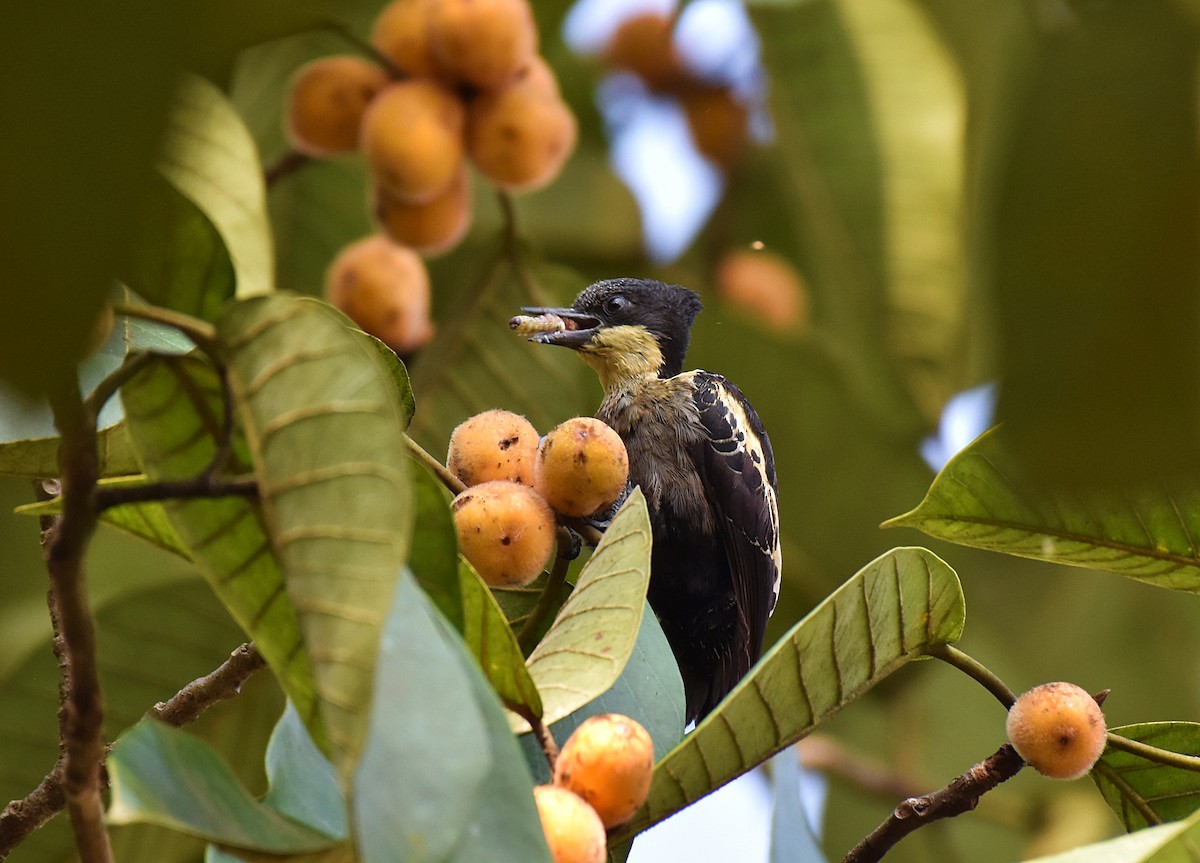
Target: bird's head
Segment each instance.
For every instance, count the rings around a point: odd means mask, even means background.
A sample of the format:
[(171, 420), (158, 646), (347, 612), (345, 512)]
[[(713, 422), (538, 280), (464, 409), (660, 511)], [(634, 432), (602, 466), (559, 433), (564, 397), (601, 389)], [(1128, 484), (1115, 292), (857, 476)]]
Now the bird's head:
[(702, 306), (698, 294), (686, 288), (651, 280), (620, 278), (596, 282), (579, 294), (570, 308), (524, 308), (525, 313), (558, 315), (567, 324), (567, 329), (530, 335), (531, 341), (568, 347), (578, 351), (585, 360), (596, 369), (606, 390), (639, 376), (671, 377), (681, 372), (690, 337), (690, 329)]

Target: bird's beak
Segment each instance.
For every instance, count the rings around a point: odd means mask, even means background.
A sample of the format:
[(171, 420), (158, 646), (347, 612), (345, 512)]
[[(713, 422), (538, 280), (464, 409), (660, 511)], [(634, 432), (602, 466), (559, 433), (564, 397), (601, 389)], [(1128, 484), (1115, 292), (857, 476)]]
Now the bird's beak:
[(545, 344), (557, 345), (577, 349), (587, 344), (596, 336), (602, 325), (599, 319), (572, 308), (534, 307), (522, 307), (521, 312), (531, 315), (553, 315), (561, 318), (566, 325), (566, 329), (536, 333), (528, 337), (529, 341)]

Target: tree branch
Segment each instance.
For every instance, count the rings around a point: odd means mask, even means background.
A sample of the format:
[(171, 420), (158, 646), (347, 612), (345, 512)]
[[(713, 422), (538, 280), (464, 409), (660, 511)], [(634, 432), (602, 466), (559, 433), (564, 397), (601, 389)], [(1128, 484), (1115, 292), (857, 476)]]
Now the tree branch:
[(280, 180), (309, 164), (313, 160), (308, 156), (295, 150), (288, 150), (269, 165), (264, 168), (264, 177), (265, 185), (269, 188)]
[(974, 809), (982, 795), (1016, 774), (1026, 764), (1009, 744), (1005, 744), (992, 755), (955, 779), (945, 787), (924, 796), (909, 798), (900, 803), (886, 820), (846, 854), (842, 863), (876, 863), (899, 841), (919, 828), (938, 820), (955, 816)]
[(190, 479), (153, 482), (136, 485), (98, 487), (95, 494), (96, 507), (98, 511), (125, 504), (179, 498), (211, 498), (236, 496), (254, 499), (258, 497), (258, 485), (254, 478), (237, 478), (225, 480), (209, 475), (204, 475)]
[(61, 439), (59, 462), (63, 488), (63, 512), (50, 530), (45, 555), (64, 646), (67, 673), (65, 713), (62, 736), (62, 786), (80, 857), (86, 863), (112, 860), (111, 848), (103, 820), (103, 804), (100, 796), (101, 768), (105, 747), (102, 730), (103, 712), (97, 662), (94, 625), (87, 599), (84, 577), (84, 555), (98, 520), (94, 492), (99, 473), (94, 421), (90, 422), (74, 373), (49, 391), (49, 401)]
[(989, 669), (964, 652), (948, 644), (937, 644), (930, 648), (929, 655), (957, 668), (970, 676), (982, 685), (997, 698), (1006, 709), (1011, 707), (1017, 698), (1012, 690)]
[(464, 491), (467, 486), (437, 459), (428, 452), (409, 436), (405, 433), (404, 442), (411, 455), (437, 477), (452, 494), (457, 495)]

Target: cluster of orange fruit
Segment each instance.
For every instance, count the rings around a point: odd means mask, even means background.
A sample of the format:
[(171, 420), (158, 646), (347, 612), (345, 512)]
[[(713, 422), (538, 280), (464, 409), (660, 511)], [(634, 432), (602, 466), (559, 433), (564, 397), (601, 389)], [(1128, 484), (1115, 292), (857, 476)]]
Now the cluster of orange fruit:
[(622, 440), (609, 426), (592, 417), (576, 417), (559, 424), (540, 440), (536, 428), (523, 416), (495, 408), (472, 417), (460, 424), (450, 437), (446, 467), (468, 487), (453, 500), (452, 509), (461, 552), (490, 586), (513, 587), (530, 583), (542, 572), (555, 548), (557, 524), (554, 513), (582, 517), (594, 515), (612, 505), (625, 489), (628, 477), (628, 457)]
[[(340, 279), (327, 281), (327, 296), (362, 327), (403, 355), (417, 349), (432, 331), (409, 300), (414, 296), (428, 298), (428, 278), (420, 255), (433, 256), (451, 249), (463, 238), (472, 221), (471, 164), (493, 187), (513, 193), (542, 188), (557, 176), (576, 144), (577, 122), (561, 96), (554, 73), (537, 52), (538, 34), (528, 0), (393, 0), (381, 10), (370, 37), (379, 62), (356, 56), (329, 56), (304, 65), (293, 78), (286, 111), (286, 129), (293, 149), (315, 158), (360, 151), (370, 171), (371, 214), (380, 231), (403, 251), (388, 255), (376, 245), (357, 260), (343, 258), (334, 264)], [(408, 276), (402, 298), (387, 299), (396, 276)], [(382, 277), (368, 268), (381, 262), (391, 269)], [(359, 306), (372, 310), (369, 321), (355, 317)], [(376, 328), (387, 319), (403, 319), (404, 325)], [(371, 298), (347, 299), (361, 291)]]
[(607, 858), (606, 830), (629, 821), (647, 798), (651, 782), (654, 760), (653, 743), (645, 728), (631, 718), (618, 714), (601, 714), (582, 722), (564, 745), (555, 764), (552, 784), (537, 786), (534, 791), (542, 826), (555, 863), (603, 863)]

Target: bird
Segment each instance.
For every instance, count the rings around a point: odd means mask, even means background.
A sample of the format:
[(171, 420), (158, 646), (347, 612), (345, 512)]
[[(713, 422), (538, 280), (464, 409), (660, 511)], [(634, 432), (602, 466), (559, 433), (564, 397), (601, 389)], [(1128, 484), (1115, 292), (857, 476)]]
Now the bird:
[(580, 292), (570, 308), (526, 307), (521, 310), (537, 316), (527, 333), (529, 341), (571, 348), (597, 372), (605, 395), (595, 415), (621, 436), (629, 456), (629, 485), (641, 487), (652, 528), (651, 574), (647, 598), (669, 642), (684, 684), (686, 724), (704, 719), (759, 659), (768, 619), (778, 600), (781, 572), (776, 470), (772, 447), (758, 414), (742, 392), (722, 375), (702, 370), (682, 371), (692, 326), (702, 307), (699, 295), (688, 288), (647, 279), (618, 278), (596, 282)]

